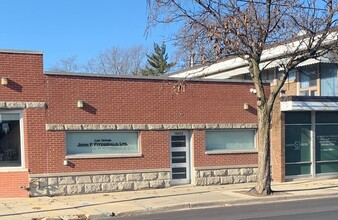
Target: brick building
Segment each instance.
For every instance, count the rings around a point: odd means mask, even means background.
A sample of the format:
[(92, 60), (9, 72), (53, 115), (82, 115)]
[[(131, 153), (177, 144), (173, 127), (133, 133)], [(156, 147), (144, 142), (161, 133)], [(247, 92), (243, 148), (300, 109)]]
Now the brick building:
[(47, 72), (43, 72), (43, 57), (42, 52), (1, 50), (0, 55), (0, 180), (0, 197), (17, 197), (62, 195), (169, 187), (176, 184), (186, 184), (203, 185), (251, 182), (256, 180), (257, 161), (256, 138), (257, 119), (255, 105), (255, 96), (248, 91), (254, 86), (250, 81), (240, 80), (190, 80), (180, 87), (174, 79), (160, 78)]

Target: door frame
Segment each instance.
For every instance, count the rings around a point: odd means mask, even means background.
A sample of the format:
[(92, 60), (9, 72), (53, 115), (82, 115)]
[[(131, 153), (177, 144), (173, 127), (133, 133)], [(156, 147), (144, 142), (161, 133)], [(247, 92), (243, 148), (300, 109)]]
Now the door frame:
[[(173, 185), (190, 184), (191, 182), (192, 177), (191, 172), (192, 171), (191, 166), (191, 142), (190, 144), (191, 137), (190, 132), (185, 130), (179, 130), (177, 131), (171, 131), (170, 134), (170, 181), (171, 185)], [(184, 148), (181, 147), (173, 148), (177, 150), (173, 152), (186, 152), (186, 162), (184, 163), (178, 163), (178, 167), (180, 167), (185, 166), (186, 170), (186, 178), (184, 179), (173, 179), (173, 174), (172, 170), (173, 166), (172, 159), (172, 154), (173, 150), (172, 145), (172, 136), (176, 136), (175, 135), (185, 135), (186, 147)]]

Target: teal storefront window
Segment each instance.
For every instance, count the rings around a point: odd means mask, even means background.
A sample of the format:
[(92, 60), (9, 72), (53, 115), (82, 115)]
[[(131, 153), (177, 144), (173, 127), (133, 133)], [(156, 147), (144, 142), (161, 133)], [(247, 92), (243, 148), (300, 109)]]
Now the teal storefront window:
[(310, 135), (311, 125), (286, 125), (286, 132), (285, 153), (286, 171), (286, 175), (299, 175), (310, 174), (311, 158), (311, 139)]
[(338, 125), (332, 125), (334, 124), (330, 125), (317, 125), (316, 128), (316, 173), (328, 173), (337, 172), (338, 170)]
[(327, 162), (323, 163), (317, 163), (316, 166), (316, 173), (320, 174), (321, 173), (336, 173), (338, 170), (338, 163), (336, 162)]
[(301, 175), (307, 175), (311, 173), (311, 163), (306, 163), (302, 164), (287, 164), (285, 165), (286, 171), (286, 175), (290, 176)]
[[(314, 117), (315, 120), (311, 121), (311, 112), (289, 112), (285, 113), (285, 171), (287, 176), (300, 175), (311, 175), (312, 165), (314, 165), (314, 174), (321, 174), (338, 173), (338, 111), (326, 111), (324, 112), (315, 112)], [(314, 136), (311, 138), (311, 129), (314, 128), (313, 132)], [(313, 151), (314, 155), (311, 157), (312, 153)]]
[(311, 112), (290, 112), (285, 114), (285, 120), (286, 124), (285, 129), (285, 170), (287, 176), (298, 175), (309, 175), (311, 172)]
[(338, 124), (338, 113), (333, 111), (332, 112), (328, 111), (326, 112), (316, 112), (316, 123), (318, 124), (323, 123)]
[(285, 114), (285, 124), (294, 124), (292, 125), (301, 124), (311, 124), (311, 112), (289, 112)]
[(287, 138), (286, 143), (286, 163), (295, 162), (304, 162), (309, 161), (311, 160), (310, 155), (311, 142), (310, 133), (311, 126), (307, 125), (302, 126), (294, 125), (288, 125), (286, 128), (286, 134)]

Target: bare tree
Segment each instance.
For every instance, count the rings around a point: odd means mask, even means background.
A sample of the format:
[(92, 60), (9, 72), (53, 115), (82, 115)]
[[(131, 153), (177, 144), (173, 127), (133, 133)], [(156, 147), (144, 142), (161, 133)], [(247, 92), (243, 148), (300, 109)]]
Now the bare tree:
[(182, 45), (188, 43), (183, 40), (173, 45), (179, 48), (176, 52), (176, 59), (175, 61), (180, 69), (177, 70), (182, 70), (182, 69), (194, 66), (198, 66), (211, 64), (217, 61), (212, 47), (209, 46), (211, 45), (205, 45), (197, 44), (193, 47), (187, 47)]
[[(258, 181), (252, 192), (266, 195), (271, 194), (270, 143), (271, 113), (277, 96), (291, 71), (300, 63), (310, 58), (318, 58), (337, 48), (335, 28), (337, 11), (337, 1), (329, 0), (221, 0), (193, 0), (189, 1), (179, 0), (148, 0), (148, 9), (149, 13), (148, 20), (149, 28), (153, 25), (175, 23), (182, 27), (176, 36), (177, 44), (181, 46), (181, 50), (193, 50), (199, 47), (212, 47), (217, 61), (227, 57), (238, 57), (248, 64), (250, 75), (255, 86), (257, 99), (258, 125)], [(283, 68), (282, 76), (275, 87), (267, 95), (264, 89), (261, 75), (264, 68), (263, 61), (276, 62)], [(283, 56), (275, 57), (276, 50), (283, 50)], [(275, 46), (281, 44), (280, 48)]]
[(115, 46), (102, 52), (84, 64), (79, 64), (77, 61), (76, 56), (70, 56), (72, 57), (62, 59), (48, 69), (51, 71), (78, 72), (93, 73), (111, 74), (120, 75), (136, 75), (141, 74), (141, 69), (145, 61), (146, 55), (146, 49), (142, 46), (133, 46), (129, 48), (123, 48)]
[(98, 73), (112, 74), (121, 75), (129, 75), (136, 74), (136, 75), (140, 74), (142, 65), (145, 62), (146, 52), (145, 48), (142, 46), (134, 46), (126, 49), (118, 47), (113, 47), (108, 49), (101, 53), (96, 57), (92, 59), (85, 65), (84, 64), (84, 68), (87, 72)]
[(77, 56), (74, 55), (69, 57), (60, 59), (56, 64), (51, 66), (49, 69), (50, 71), (67, 72), (77, 72), (81, 71), (81, 67), (78, 63), (77, 60)]

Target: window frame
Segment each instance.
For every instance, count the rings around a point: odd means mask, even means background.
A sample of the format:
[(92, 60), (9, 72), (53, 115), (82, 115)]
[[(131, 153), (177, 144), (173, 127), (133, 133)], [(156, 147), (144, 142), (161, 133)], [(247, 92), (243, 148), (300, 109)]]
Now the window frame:
[[(209, 155), (216, 154), (229, 154), (248, 153), (258, 153), (257, 144), (257, 140), (258, 136), (257, 133), (257, 129), (247, 128), (234, 128), (232, 129), (224, 129), (210, 130), (206, 130), (205, 133), (205, 154)], [(207, 147), (207, 133), (210, 132), (226, 132), (229, 131), (252, 131), (254, 132), (254, 136), (253, 141), (254, 147), (250, 149), (237, 149), (239, 150), (234, 149), (230, 149), (212, 150), (208, 150)]]
[(0, 112), (0, 116), (2, 114), (18, 114), (19, 116), (20, 135), (20, 146), (21, 164), (20, 166), (10, 167), (0, 167), (0, 172), (15, 171), (21, 171), (25, 170), (26, 165), (25, 164), (25, 154), (24, 137), (24, 133), (23, 116), (23, 112), (20, 110), (1, 110)]

